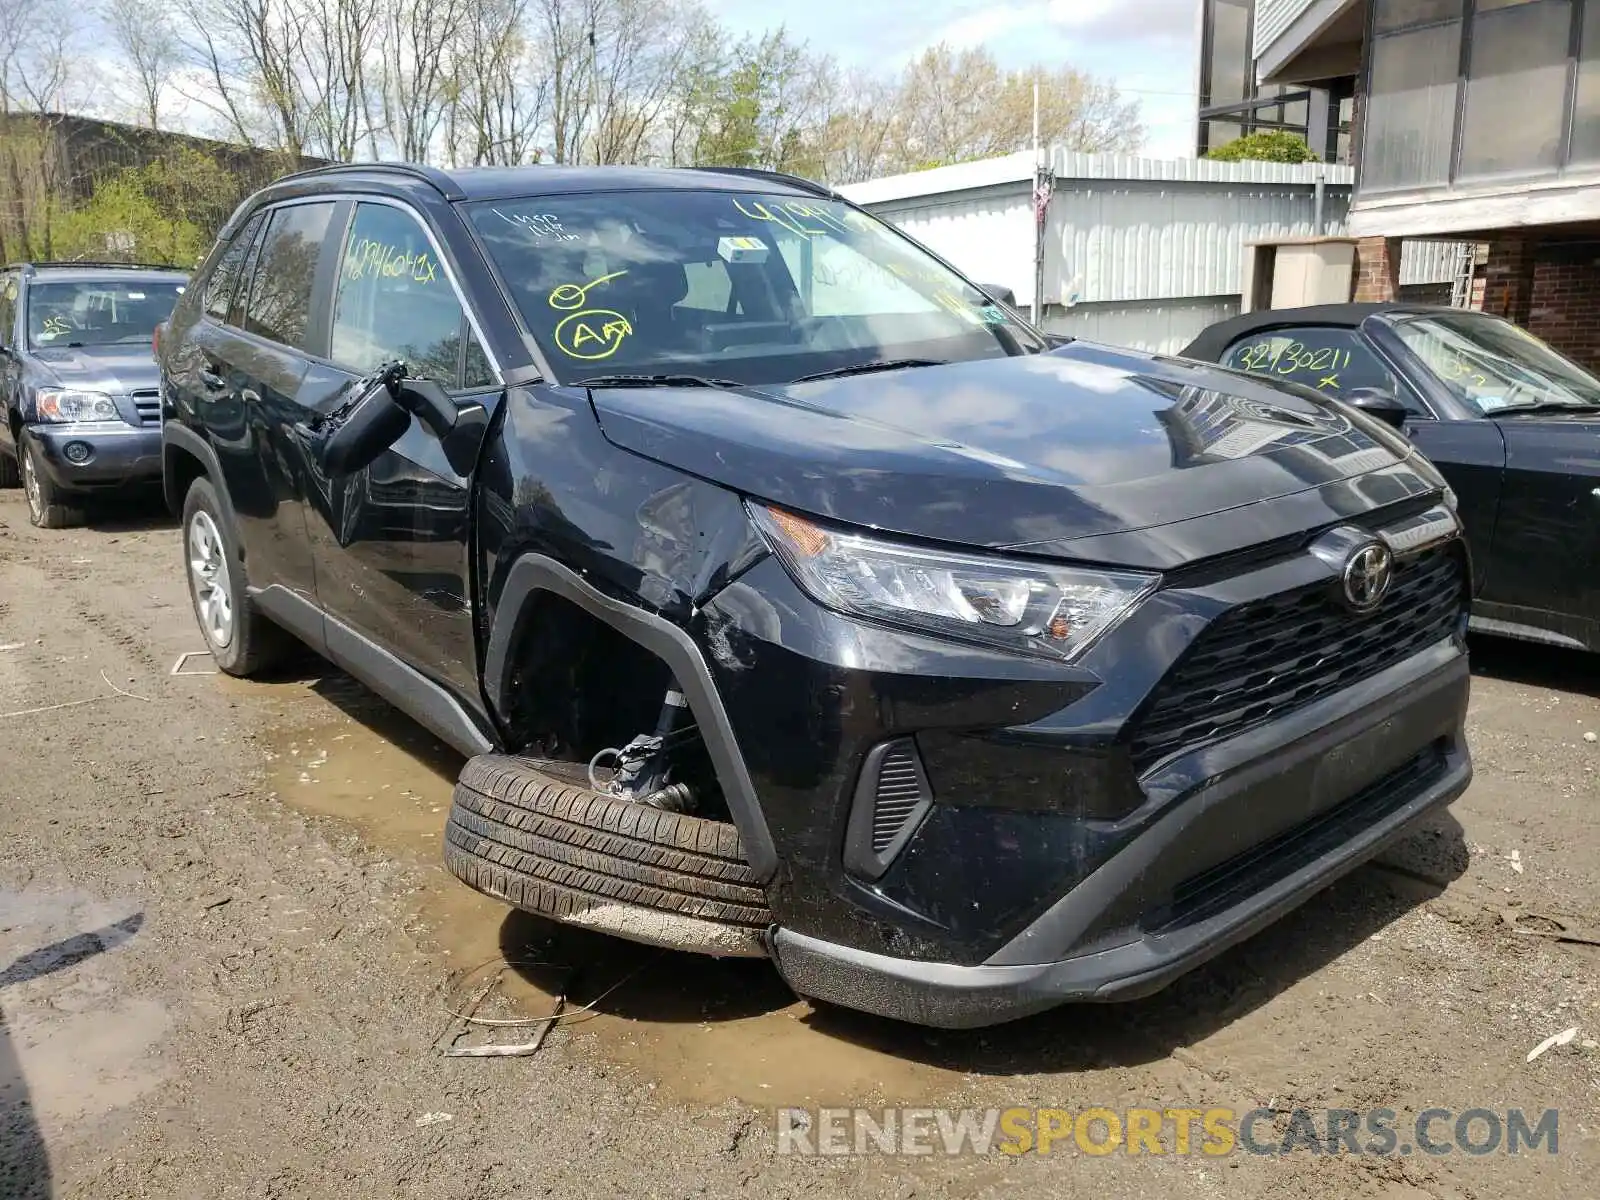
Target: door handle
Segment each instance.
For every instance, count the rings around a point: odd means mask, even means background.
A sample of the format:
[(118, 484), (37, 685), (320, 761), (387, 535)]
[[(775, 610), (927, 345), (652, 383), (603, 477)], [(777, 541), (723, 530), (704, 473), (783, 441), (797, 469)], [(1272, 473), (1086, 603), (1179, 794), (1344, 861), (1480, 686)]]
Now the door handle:
[(260, 403), (261, 399), (260, 395), (252, 389), (243, 389), (240, 394), (240, 398), (244, 403), (253, 405)]

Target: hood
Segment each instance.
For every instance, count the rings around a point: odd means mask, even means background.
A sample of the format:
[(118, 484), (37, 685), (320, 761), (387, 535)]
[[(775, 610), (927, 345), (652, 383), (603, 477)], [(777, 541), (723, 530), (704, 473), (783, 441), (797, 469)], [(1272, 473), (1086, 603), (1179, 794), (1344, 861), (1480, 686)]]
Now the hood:
[[(1211, 366), (1075, 342), (1053, 353), (910, 369), (800, 384), (729, 389), (594, 389), (592, 399), (603, 433), (616, 445), (747, 494), (815, 516), (945, 542), (1050, 555), (1075, 553), (1070, 544), (1186, 521), (1307, 492), (1402, 463), (1410, 456), (1410, 443), (1360, 414), (1304, 390), (1289, 391)], [(1378, 499), (1356, 499), (1345, 506), (1373, 508)], [(1392, 488), (1373, 492), (1394, 499)]]
[(136, 391), (153, 389), (158, 386), (159, 375), (150, 344), (146, 343), (78, 347), (42, 348), (29, 352), (34, 361), (55, 376), (61, 386), (121, 395)]

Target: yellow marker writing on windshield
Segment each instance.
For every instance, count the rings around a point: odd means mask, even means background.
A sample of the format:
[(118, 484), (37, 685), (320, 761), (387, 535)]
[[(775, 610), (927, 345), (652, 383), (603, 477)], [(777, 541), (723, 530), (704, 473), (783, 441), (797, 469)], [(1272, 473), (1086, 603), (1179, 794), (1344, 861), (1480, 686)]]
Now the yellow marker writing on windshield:
[(605, 275), (582, 285), (570, 283), (558, 285), (549, 293), (548, 302), (551, 307), (563, 310), (574, 310), (582, 308), (586, 301), (588, 290), (627, 274), (626, 270)]
[(562, 353), (572, 358), (591, 361), (611, 357), (633, 331), (631, 324), (623, 314), (607, 309), (589, 309), (573, 313), (557, 323), (553, 333), (555, 343)]

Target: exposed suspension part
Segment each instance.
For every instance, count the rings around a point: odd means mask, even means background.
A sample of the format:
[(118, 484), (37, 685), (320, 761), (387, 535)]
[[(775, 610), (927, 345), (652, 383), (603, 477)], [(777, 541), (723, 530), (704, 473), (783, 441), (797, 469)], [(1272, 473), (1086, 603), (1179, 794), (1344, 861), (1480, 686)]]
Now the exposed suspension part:
[[(688, 709), (687, 700), (673, 680), (665, 696), (654, 733), (637, 735), (623, 747), (602, 749), (588, 764), (589, 783), (593, 790), (671, 812), (690, 812), (694, 807), (694, 797), (687, 784), (671, 782), (671, 752), (699, 735), (696, 725), (682, 723)], [(598, 771), (608, 758), (615, 763), (610, 780), (601, 782)]]

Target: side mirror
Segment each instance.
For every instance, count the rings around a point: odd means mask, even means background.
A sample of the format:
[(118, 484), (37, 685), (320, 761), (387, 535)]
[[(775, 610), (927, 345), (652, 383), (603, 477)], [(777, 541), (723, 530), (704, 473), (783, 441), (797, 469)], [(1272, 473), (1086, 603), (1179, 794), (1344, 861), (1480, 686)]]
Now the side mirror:
[(978, 283), (977, 287), (992, 299), (1014, 309), (1016, 305), (1015, 295), (1012, 289), (1001, 285)]
[(410, 426), (411, 414), (397, 399), (403, 379), (403, 365), (393, 363), (371, 378), (351, 405), (332, 419), (333, 427), (321, 444), (318, 457), (329, 476), (351, 475), (366, 468), (403, 436)]
[(1397, 396), (1387, 390), (1376, 388), (1358, 388), (1340, 397), (1345, 402), (1369, 415), (1398, 429), (1402, 427), (1411, 414)]
[(440, 441), (444, 442), (455, 429), (458, 421), (458, 407), (441, 385), (431, 380), (417, 379), (401, 379), (397, 385), (394, 396), (399, 405), (416, 418)]

